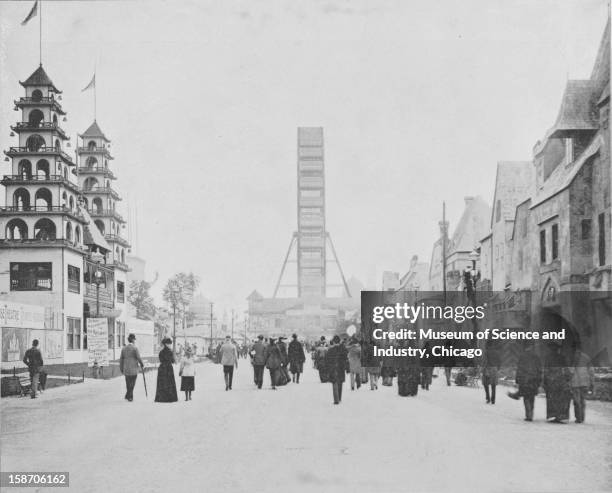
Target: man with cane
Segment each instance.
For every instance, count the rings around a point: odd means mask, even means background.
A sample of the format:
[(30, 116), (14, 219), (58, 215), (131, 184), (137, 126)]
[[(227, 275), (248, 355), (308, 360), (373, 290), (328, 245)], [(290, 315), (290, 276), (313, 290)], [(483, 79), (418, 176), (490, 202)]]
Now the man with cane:
[(139, 367), (143, 370), (143, 379), (144, 377), (144, 365), (137, 348), (134, 344), (136, 338), (134, 334), (130, 333), (128, 337), (128, 345), (122, 348), (119, 364), (120, 362), (120, 371), (125, 377), (127, 390), (125, 395), (125, 399), (131, 402), (133, 399), (133, 391), (137, 378)]

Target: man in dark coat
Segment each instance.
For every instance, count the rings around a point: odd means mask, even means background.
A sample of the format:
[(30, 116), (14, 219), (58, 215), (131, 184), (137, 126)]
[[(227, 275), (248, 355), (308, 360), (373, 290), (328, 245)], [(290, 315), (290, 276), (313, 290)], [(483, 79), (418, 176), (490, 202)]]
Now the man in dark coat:
[(501, 366), (501, 356), (498, 349), (491, 340), (488, 340), (486, 346), (486, 351), (484, 357), (482, 371), (482, 382), (485, 392), (486, 403), (495, 404), (496, 394), (496, 388), (498, 380), (498, 373)]
[(288, 349), (288, 354), (290, 370), (292, 374), (292, 382), (299, 383), (300, 374), (302, 373), (303, 369), (303, 365), (305, 360), (305, 356), (303, 347), (301, 343), (297, 340), (297, 334), (292, 334), (292, 340), (289, 344)]
[(319, 373), (320, 381), (322, 383), (328, 382), (328, 373), (325, 364), (325, 358), (328, 348), (326, 344), (325, 336), (321, 336), (319, 344), (315, 349), (315, 366)]
[(332, 384), (334, 404), (338, 405), (341, 401), (342, 395), (342, 387), (345, 380), (345, 374), (349, 368), (348, 353), (344, 344), (341, 344), (339, 336), (335, 335), (332, 340), (329, 348), (325, 356), (325, 366), (327, 370), (329, 380)]
[(517, 399), (522, 395), (525, 409), (525, 421), (533, 421), (535, 397), (537, 393), (542, 380), (542, 364), (539, 357), (535, 352), (533, 342), (528, 342), (523, 353), (519, 359), (515, 379), (518, 388), (518, 392), (514, 394), (508, 394), (512, 397)]
[(139, 371), (140, 368), (144, 368), (144, 365), (139, 353), (138, 349), (134, 344), (136, 337), (134, 334), (130, 333), (128, 337), (128, 344), (122, 348), (119, 363), (121, 373), (125, 376), (126, 386), (126, 390), (125, 399), (131, 402), (133, 399), (133, 392)]
[(251, 360), (253, 365), (254, 371), (254, 381), (258, 388), (261, 389), (263, 384), (263, 376), (266, 360), (265, 350), (265, 346), (263, 340), (263, 335), (259, 335), (257, 341), (253, 345), (250, 352)]
[(276, 385), (285, 385), (289, 380), (289, 373), (287, 367), (289, 361), (288, 354), (287, 345), (284, 341), (286, 337), (280, 336), (278, 339), (277, 345), (281, 355), (281, 366), (279, 370), (279, 380)]
[(36, 398), (36, 393), (38, 388), (40, 372), (43, 366), (43, 360), (42, 355), (38, 347), (39, 341), (35, 338), (32, 342), (32, 347), (26, 351), (22, 362), (27, 365), (29, 371), (31, 382), (31, 397), (32, 399)]
[(278, 381), (280, 368), (281, 368), (281, 361), (282, 359), (280, 351), (273, 338), (269, 338), (269, 344), (265, 348), (265, 364), (269, 371), (270, 375), (272, 389), (276, 391), (276, 386)]
[(562, 352), (562, 347), (558, 345), (552, 344), (549, 347), (549, 352), (545, 362), (543, 378), (543, 386), (546, 393), (546, 398), (547, 420), (551, 420), (556, 423), (565, 423), (569, 418), (569, 413), (571, 398), (571, 390), (570, 386), (571, 374), (566, 361), (565, 357)]

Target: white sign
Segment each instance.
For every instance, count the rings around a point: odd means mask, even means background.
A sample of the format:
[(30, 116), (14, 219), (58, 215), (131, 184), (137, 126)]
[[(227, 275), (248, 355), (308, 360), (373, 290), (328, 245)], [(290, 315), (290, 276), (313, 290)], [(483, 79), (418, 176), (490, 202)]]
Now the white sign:
[(88, 357), (88, 366), (91, 367), (95, 364), (98, 366), (109, 366), (108, 355), (108, 322), (106, 318), (87, 318), (87, 335)]
[(45, 308), (40, 306), (23, 304), (11, 302), (4, 302), (0, 301), (0, 326), (3, 327), (41, 329), (45, 329)]

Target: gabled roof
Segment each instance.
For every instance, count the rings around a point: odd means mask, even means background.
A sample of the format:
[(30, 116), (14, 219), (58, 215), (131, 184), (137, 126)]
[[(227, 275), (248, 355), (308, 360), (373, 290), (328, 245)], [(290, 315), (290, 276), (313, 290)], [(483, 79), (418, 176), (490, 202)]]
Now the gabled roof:
[(259, 301), (263, 300), (263, 296), (256, 290), (253, 290), (252, 292), (246, 299), (250, 301)]
[(453, 233), (447, 253), (447, 255), (458, 252), (472, 251), (479, 241), (488, 231), (488, 222), (491, 215), (491, 207), (479, 196), (474, 197), (465, 197), (465, 209)]
[(23, 87), (32, 86), (49, 86), (53, 92), (57, 93), (61, 93), (54, 85), (49, 77), (44, 70), (41, 64), (26, 80), (20, 83)]
[(558, 166), (551, 174), (542, 187), (533, 198), (530, 208), (534, 208), (569, 187), (584, 164), (594, 155), (599, 151), (603, 144), (603, 137), (599, 135), (594, 138), (586, 149), (582, 153), (578, 159), (569, 166)]
[(502, 161), (497, 164), (496, 180), (494, 192), (493, 203), (490, 223), (492, 227), (495, 222), (497, 211), (497, 201), (500, 200), (501, 210), (501, 220), (512, 220), (514, 216), (515, 205), (529, 194), (533, 180), (533, 164), (529, 161)]
[(104, 134), (95, 120), (94, 121), (83, 133), (78, 135), (82, 138), (92, 137), (95, 138), (102, 138), (107, 142), (111, 142)]
[(557, 119), (549, 134), (549, 138), (562, 138), (570, 136), (573, 131), (594, 131), (599, 128), (598, 113), (596, 107), (601, 92), (596, 81), (588, 80), (568, 80), (566, 86), (562, 99), (561, 105)]

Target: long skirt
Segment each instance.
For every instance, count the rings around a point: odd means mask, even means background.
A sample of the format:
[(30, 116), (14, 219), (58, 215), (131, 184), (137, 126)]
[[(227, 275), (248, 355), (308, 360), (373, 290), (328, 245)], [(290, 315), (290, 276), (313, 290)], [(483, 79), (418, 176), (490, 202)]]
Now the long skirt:
[(303, 362), (297, 361), (292, 361), (294, 360), (290, 361), (290, 372), (294, 374), (303, 372)]
[(194, 391), (195, 389), (195, 377), (191, 376), (182, 376), (181, 379), (181, 386), (180, 390), (183, 391)]
[(564, 388), (559, 389), (549, 389), (546, 393), (546, 407), (547, 419), (554, 418), (558, 420), (568, 420), (569, 416), (571, 397), (571, 390)]
[(420, 368), (402, 368), (397, 370), (398, 394), (401, 396), (413, 396), (417, 395), (418, 391), (418, 387), (420, 379)]
[(176, 384), (173, 368), (171, 364), (167, 363), (162, 363), (158, 369), (155, 402), (174, 402), (178, 401), (178, 398)]
[(326, 367), (323, 362), (318, 363), (318, 368), (320, 380), (321, 383), (325, 383), (330, 381), (329, 378), (329, 374)]

